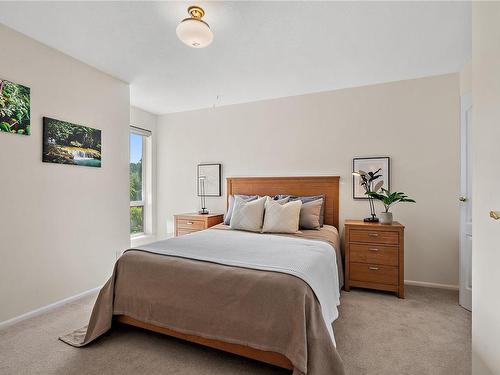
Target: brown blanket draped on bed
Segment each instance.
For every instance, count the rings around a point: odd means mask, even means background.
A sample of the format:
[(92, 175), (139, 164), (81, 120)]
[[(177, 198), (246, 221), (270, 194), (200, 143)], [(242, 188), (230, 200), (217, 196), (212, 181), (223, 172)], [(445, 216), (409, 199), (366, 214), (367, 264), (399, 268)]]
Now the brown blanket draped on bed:
[(76, 347), (87, 345), (111, 328), (114, 315), (126, 315), (138, 320), (184, 333), (248, 346), (261, 350), (277, 352), (286, 356), (294, 366), (294, 375), (344, 375), (343, 364), (325, 326), (319, 303), (310, 287), (302, 279), (283, 273), (256, 270), (149, 253), (130, 249), (117, 262), (112, 276), (101, 290), (94, 307), (88, 326), (62, 337), (61, 340)]

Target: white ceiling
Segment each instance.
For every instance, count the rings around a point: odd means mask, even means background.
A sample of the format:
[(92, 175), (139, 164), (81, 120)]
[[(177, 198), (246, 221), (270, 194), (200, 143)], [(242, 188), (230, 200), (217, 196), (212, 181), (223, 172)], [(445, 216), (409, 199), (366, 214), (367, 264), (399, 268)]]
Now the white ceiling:
[(194, 2), (60, 2), (10, 3), (0, 2), (0, 22), (31, 37), (131, 84), (131, 104), (158, 114), (266, 99), (419, 77), (459, 71), (471, 57), (471, 3), (456, 2), (199, 2), (206, 10), (205, 20), (209, 23), (215, 35), (213, 44), (204, 49), (191, 49), (177, 39), (175, 29), (180, 20), (186, 17), (186, 8)]

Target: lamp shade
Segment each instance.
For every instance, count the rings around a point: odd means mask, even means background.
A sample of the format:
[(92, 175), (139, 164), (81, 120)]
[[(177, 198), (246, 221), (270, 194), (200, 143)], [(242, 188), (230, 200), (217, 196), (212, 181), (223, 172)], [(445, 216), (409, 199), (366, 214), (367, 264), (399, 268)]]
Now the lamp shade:
[(194, 48), (203, 48), (211, 44), (213, 40), (213, 34), (208, 24), (203, 21), (203, 20), (195, 18), (186, 18), (178, 25), (176, 29), (176, 33), (180, 40), (187, 45)]

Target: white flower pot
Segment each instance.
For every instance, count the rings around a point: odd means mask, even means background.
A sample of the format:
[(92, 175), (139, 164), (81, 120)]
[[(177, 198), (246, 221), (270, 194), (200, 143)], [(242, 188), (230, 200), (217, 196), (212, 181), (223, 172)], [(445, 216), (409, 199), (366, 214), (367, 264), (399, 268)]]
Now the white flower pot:
[(379, 216), (379, 221), (381, 224), (385, 224), (389, 225), (393, 223), (393, 216), (391, 212), (381, 212)]

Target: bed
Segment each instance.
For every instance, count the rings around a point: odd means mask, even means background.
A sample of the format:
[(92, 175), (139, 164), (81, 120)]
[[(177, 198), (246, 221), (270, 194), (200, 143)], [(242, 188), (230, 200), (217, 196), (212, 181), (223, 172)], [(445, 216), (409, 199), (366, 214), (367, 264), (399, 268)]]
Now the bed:
[[(112, 276), (100, 292), (92, 313), (88, 326), (61, 337), (63, 341), (76, 347), (85, 346), (106, 332), (116, 323), (131, 325), (222, 350), (291, 370), (297, 375), (344, 374), (342, 362), (336, 350), (331, 321), (336, 318), (339, 292), (343, 279), (337, 228), (339, 213), (339, 178), (335, 176), (317, 177), (240, 177), (227, 179), (227, 195), (238, 194), (274, 195), (285, 193), (295, 195), (325, 195), (324, 229), (317, 231), (303, 231), (296, 235), (267, 235), (228, 230), (227, 226), (222, 225), (203, 231), (141, 247), (127, 250), (117, 262)], [(272, 249), (272, 259), (266, 258)]]

